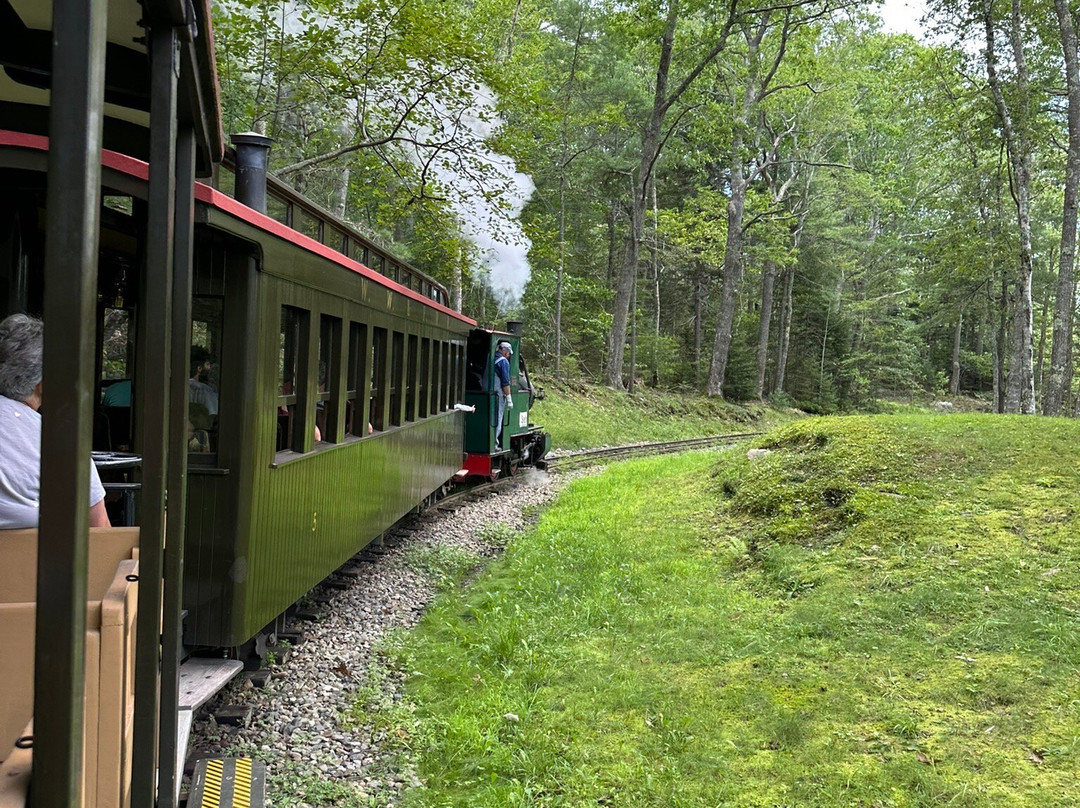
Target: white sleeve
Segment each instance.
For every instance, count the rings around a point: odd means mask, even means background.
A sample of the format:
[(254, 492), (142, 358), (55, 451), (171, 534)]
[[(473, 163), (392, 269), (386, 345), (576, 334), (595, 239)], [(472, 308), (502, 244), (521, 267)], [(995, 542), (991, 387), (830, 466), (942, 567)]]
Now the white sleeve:
[(97, 469), (91, 460), (90, 491), (90, 505), (93, 506), (103, 500), (105, 495), (105, 491), (102, 484)]

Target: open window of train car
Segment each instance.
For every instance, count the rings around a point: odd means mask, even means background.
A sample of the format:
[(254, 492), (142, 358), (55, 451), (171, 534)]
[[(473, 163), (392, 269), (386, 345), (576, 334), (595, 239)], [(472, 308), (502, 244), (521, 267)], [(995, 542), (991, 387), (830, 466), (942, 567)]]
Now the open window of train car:
[[(192, 301), (191, 360), (189, 383), (188, 447), (191, 454), (207, 454), (212, 456), (217, 453), (219, 444), (218, 421), (220, 406), (223, 318), (223, 298), (219, 296), (203, 295), (194, 295)], [(201, 458), (188, 461), (199, 463)]]
[(305, 424), (307, 404), (304, 396), (297, 394), (306, 388), (307, 362), (301, 362), (301, 357), (307, 357), (310, 328), (310, 312), (291, 306), (281, 306), (281, 312), (278, 357), (278, 378), (276, 451), (304, 451)]
[(453, 364), (450, 370), (450, 381), (448, 386), (450, 395), (450, 406), (455, 402), (463, 400), (464, 388), (465, 348), (463, 344), (456, 342), (452, 344)]
[(422, 419), (428, 417), (432, 410), (430, 401), (431, 387), (431, 355), (432, 341), (425, 336), (421, 339), (420, 356), (420, 381), (418, 417)]
[(417, 420), (418, 379), (417, 375), (419, 365), (418, 361), (419, 343), (417, 335), (410, 333), (407, 337), (406, 371), (405, 382), (406, 395), (405, 400), (405, 421), (413, 421)]
[(339, 388), (341, 353), (341, 322), (340, 318), (322, 314), (320, 321), (318, 380), (315, 417), (317, 440), (330, 443), (338, 442), (340, 414), (339, 405)]
[(382, 431), (387, 428), (387, 352), (388, 334), (385, 328), (375, 327), (372, 333), (372, 352), (370, 366), (370, 420), (374, 431)]
[(491, 388), (490, 377), (494, 356), (491, 350), (491, 337), (487, 332), (475, 330), (468, 336), (466, 359), (467, 364), (465, 378), (466, 391), (472, 393), (481, 393), (490, 392)]
[(389, 401), (390, 410), (389, 417), (391, 426), (401, 426), (403, 422), (404, 405), (403, 396), (404, 352), (405, 344), (404, 333), (395, 331), (392, 334), (392, 347), (389, 386)]
[(454, 354), (455, 348), (453, 343), (448, 341), (443, 346), (443, 354), (442, 358), (443, 372), (443, 381), (440, 392), (440, 406), (444, 409), (451, 407), (454, 402), (453, 392), (454, 366)]
[(432, 345), (432, 378), (431, 401), (431, 409), (434, 414), (443, 411), (441, 396), (441, 392), (444, 376), (444, 371), (441, 364), (442, 346), (442, 341), (437, 340), (433, 340)]
[(130, 451), (132, 443), (132, 406), (135, 365), (135, 311), (122, 294), (102, 302), (99, 315), (101, 326), (101, 347), (99, 353), (100, 366), (98, 373), (100, 397), (95, 407), (93, 448), (98, 451)]
[(371, 361), (371, 354), (368, 344), (368, 329), (367, 324), (352, 322), (350, 328), (347, 363), (345, 411), (345, 431), (347, 435), (362, 437), (368, 434), (367, 424), (371, 421), (370, 412), (365, 412), (365, 404), (369, 399), (371, 374), (369, 368)]

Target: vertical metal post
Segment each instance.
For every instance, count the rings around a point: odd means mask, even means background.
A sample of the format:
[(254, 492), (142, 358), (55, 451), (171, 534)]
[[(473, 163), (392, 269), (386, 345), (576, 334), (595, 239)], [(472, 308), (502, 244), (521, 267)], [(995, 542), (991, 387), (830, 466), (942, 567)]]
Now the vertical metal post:
[[(157, 767), (163, 556), (165, 525), (170, 354), (169, 350), (174, 239), (176, 120), (178, 67), (177, 36), (173, 27), (154, 24), (150, 31), (151, 95), (150, 164), (147, 213), (146, 264), (139, 321), (140, 352), (137, 373), (142, 414), (139, 431), (142, 472), (140, 511), (140, 579), (136, 647), (132, 795), (133, 808), (151, 808), (155, 800)], [(171, 539), (181, 543), (182, 534)]]
[(53, 38), (44, 297), (44, 401), (41, 450), (41, 499), (38, 553), (34, 723), (35, 743), (32, 794), (33, 808), (65, 808), (82, 803), (82, 776), (87, 554), (94, 328), (107, 1), (103, 0), (55, 0), (53, 4)]
[(172, 296), (170, 404), (168, 438), (168, 489), (171, 506), (167, 509), (164, 572), (159, 759), (158, 808), (175, 808), (178, 782), (183, 772), (176, 768), (179, 691), (179, 674), (186, 505), (186, 481), (188, 386), (190, 343), (194, 210), (195, 136), (192, 127), (184, 127), (177, 133), (176, 156), (176, 192), (174, 260)]

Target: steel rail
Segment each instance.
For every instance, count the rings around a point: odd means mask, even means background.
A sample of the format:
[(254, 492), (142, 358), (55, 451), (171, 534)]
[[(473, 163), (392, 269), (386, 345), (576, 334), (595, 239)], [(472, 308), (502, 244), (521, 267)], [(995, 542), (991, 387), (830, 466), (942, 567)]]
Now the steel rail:
[(665, 454), (698, 449), (705, 449), (728, 445), (763, 434), (758, 432), (696, 437), (672, 441), (631, 444), (583, 450), (556, 455), (549, 455), (546, 459), (547, 467), (551, 470), (597, 462), (658, 454)]

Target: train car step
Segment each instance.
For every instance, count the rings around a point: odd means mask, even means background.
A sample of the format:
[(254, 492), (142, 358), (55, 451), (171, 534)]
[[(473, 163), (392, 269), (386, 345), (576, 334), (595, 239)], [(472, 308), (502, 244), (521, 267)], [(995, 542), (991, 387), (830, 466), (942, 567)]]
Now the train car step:
[(188, 808), (261, 808), (265, 803), (266, 767), (264, 763), (248, 758), (211, 758), (199, 760), (196, 765), (187, 804)]

